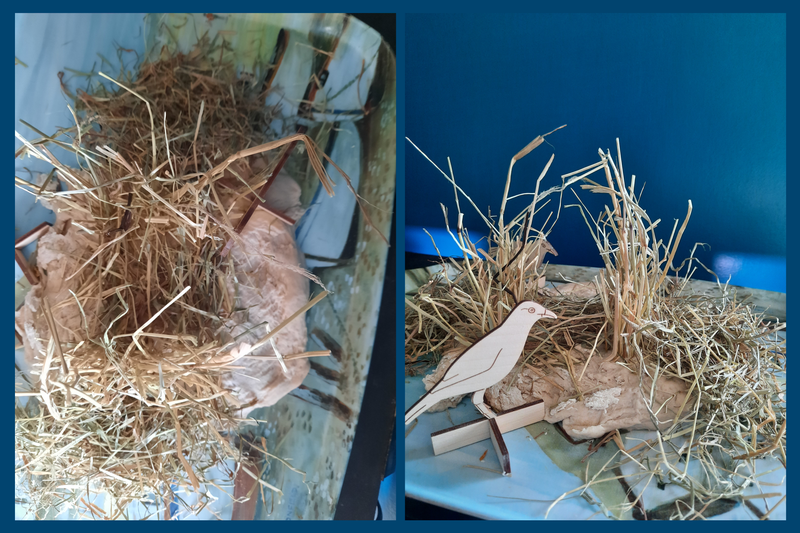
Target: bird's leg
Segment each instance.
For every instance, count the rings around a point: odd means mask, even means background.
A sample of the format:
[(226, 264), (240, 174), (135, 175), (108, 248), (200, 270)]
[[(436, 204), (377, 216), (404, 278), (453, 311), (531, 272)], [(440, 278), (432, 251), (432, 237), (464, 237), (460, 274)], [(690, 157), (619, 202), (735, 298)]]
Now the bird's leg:
[(474, 392), (472, 398), (473, 403), (476, 408), (482, 415), (488, 419), (496, 418), (496, 414), (489, 406), (484, 403), (484, 395), (485, 389), (481, 389), (481, 390)]

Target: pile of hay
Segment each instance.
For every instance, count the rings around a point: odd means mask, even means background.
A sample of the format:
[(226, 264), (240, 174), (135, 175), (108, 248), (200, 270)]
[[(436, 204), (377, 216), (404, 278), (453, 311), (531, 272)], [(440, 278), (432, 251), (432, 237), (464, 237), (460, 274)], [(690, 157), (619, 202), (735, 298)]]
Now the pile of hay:
[[(718, 284), (720, 297), (693, 293), (689, 281), (699, 262), (692, 256), (678, 266), (673, 261), (692, 208), (679, 229), (677, 220), (667, 243), (655, 235), (659, 221), (651, 221), (634, 193), (635, 177), (627, 184), (623, 172), (619, 144), (616, 164), (610, 153), (601, 151), (598, 163), (562, 177), (562, 184), (540, 194), (539, 187), (552, 161), (552, 157), (537, 181), (531, 205), (507, 224), (503, 218), (514, 163), (544, 141), (542, 135), (513, 158), (497, 223), (482, 215), (489, 228), (489, 252), (477, 249), (461, 224), (460, 205), (458, 227), (452, 235), (464, 252), (464, 261), (442, 260), (442, 269), (406, 301), (406, 368), (408, 374), (420, 374), (445, 352), (464, 349), (502, 321), (517, 300), (533, 299), (558, 314), (558, 321), (535, 324), (516, 369), (502, 382), (505, 388), (514, 386), (522, 368), (532, 368), (537, 375), (568, 374), (576, 393), (574, 400), (582, 400), (582, 378), (589, 361), (574, 359), (573, 346), (580, 345), (590, 358), (603, 351), (611, 355), (605, 360), (621, 365), (639, 376), (639, 393), (657, 430), (654, 437), (627, 450), (617, 429), (602, 441), (614, 440), (622, 449), (604, 469), (610, 472), (626, 464), (635, 464), (638, 496), (625, 503), (625, 512), (638, 505), (643, 491), (652, 483), (677, 485), (688, 491), (687, 504), (674, 518), (692, 517), (715, 500), (737, 499), (757, 480), (756, 458), (774, 457), (785, 466), (786, 412), (784, 323), (769, 323), (726, 285)], [(540, 231), (531, 227), (531, 217), (543, 207), (540, 202), (550, 194), (562, 195), (574, 183), (593, 193), (609, 195), (609, 205), (596, 219), (589, 214), (578, 197), (579, 207), (606, 266), (592, 284), (572, 285), (564, 292), (544, 288), (543, 256), (547, 252), (546, 239), (556, 224), (548, 218)], [(661, 378), (681, 381), (687, 394), (679, 415), (666, 424), (656, 418), (664, 404), (656, 401)], [(605, 174), (602, 185), (587, 179), (595, 171)], [(451, 176), (442, 172), (458, 193), (466, 196)], [(576, 491), (586, 491), (594, 481), (589, 479)]]
[[(234, 438), (244, 406), (222, 383), (223, 373), (236, 371), (243, 357), (262, 357), (251, 353), (326, 295), (324, 291), (280, 325), (274, 324), (254, 347), (220, 342), (219, 329), (237, 310), (224, 280), (236, 277), (228, 251), (239, 239), (231, 213), (244, 211), (293, 145), (304, 142), (309, 163), (330, 195), (333, 184), (321, 162), (322, 153), (308, 136), (301, 134), (266, 142), (270, 110), (264, 108), (262, 87), (236, 77), (233, 66), (218, 65), (208, 58), (202, 41), (194, 52), (143, 64), (133, 85), (112, 79), (117, 91), (79, 92), (75, 127), (30, 142), (17, 132), (24, 146), (14, 155), (37, 157), (54, 167), (47, 182), (38, 187), (17, 177), (16, 185), (57, 211), (57, 223), (46, 236), (58, 257), (38, 257), (38, 266), (47, 279), (47, 293), (32, 291), (22, 312), (33, 326), (26, 331), (25, 346), (33, 374), (15, 397), (15, 442), (18, 497), (38, 519), (70, 510), (80, 516), (110, 519), (129, 516), (129, 505), (139, 502), (139, 517), (167, 512), (172, 501), (185, 513), (198, 513), (214, 501), (209, 470), (215, 466), (235, 477), (224, 461), (231, 460), (265, 489), (281, 492), (260, 479), (262, 473), (244, 458)], [(52, 144), (74, 153), (79, 168), (70, 168), (50, 152)], [(320, 353), (283, 354), (286, 361)], [(282, 265), (317, 281), (314, 276), (294, 265)], [(105, 495), (105, 511), (95, 503), (99, 494)], [(64, 183), (64, 190), (52, 190), (54, 178)], [(269, 451), (249, 443), (266, 458)]]

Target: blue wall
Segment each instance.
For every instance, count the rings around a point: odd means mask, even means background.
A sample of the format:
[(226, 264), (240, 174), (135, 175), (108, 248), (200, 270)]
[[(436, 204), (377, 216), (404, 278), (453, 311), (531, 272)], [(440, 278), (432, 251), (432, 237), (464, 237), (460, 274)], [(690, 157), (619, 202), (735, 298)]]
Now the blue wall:
[[(662, 218), (661, 235), (666, 242), (675, 218), (684, 219), (689, 199), (695, 208), (677, 257), (685, 257), (695, 242), (707, 243), (711, 248), (698, 254), (710, 268), (716, 254), (746, 255), (750, 278), (763, 257), (775, 274), (759, 276), (761, 288), (785, 291), (786, 221), (786, 33), (785, 15), (500, 15), (406, 15), (406, 135), (444, 169), (450, 155), (457, 181), (482, 209), (498, 213), (509, 159), (533, 138), (566, 123), (568, 127), (548, 137), (557, 154), (544, 186), (560, 184), (560, 175), (598, 161), (597, 148), (614, 149), (616, 137), (620, 138), (626, 175), (636, 174), (637, 189), (646, 181), (642, 204), (652, 219)], [(443, 227), (440, 201), (455, 213), (452, 186), (408, 144), (406, 148), (407, 226)], [(551, 239), (560, 256), (552, 261), (564, 264), (601, 266), (594, 244), (577, 209), (564, 210)], [(515, 166), (511, 194), (530, 190), (553, 149), (545, 144)], [(486, 231), (479, 217), (462, 203), (466, 225), (473, 235)], [(606, 199), (580, 192), (595, 216)], [(527, 199), (511, 202), (507, 212), (516, 213), (526, 205)]]

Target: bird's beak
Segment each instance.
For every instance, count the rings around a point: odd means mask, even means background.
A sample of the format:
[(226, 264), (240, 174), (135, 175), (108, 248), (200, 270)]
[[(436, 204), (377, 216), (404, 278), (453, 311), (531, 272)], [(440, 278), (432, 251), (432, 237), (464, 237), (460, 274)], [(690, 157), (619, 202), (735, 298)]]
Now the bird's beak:
[(551, 311), (549, 310), (545, 310), (545, 312), (542, 316), (542, 318), (547, 318), (556, 319), (557, 317), (557, 315)]

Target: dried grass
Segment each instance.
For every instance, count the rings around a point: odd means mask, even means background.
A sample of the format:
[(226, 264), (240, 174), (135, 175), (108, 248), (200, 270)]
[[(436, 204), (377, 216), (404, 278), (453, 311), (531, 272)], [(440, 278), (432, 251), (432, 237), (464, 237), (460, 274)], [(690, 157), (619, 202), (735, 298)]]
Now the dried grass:
[[(52, 205), (93, 241), (70, 278), (73, 289), (70, 300), (43, 303), (51, 334), (34, 365), (35, 382), (16, 391), (15, 440), (17, 485), (34, 517), (71, 510), (87, 518), (127, 518), (130, 503), (143, 503), (158, 516), (174, 501), (186, 512), (195, 514), (213, 502), (209, 469), (232, 459), (241, 469), (250, 469), (233, 437), (242, 420), (236, 414), (243, 407), (232, 393), (221, 386), (221, 373), (235, 371), (241, 357), (260, 357), (221, 343), (217, 333), (225, 320), (236, 312), (224, 280), (234, 278), (233, 263), (222, 251), (239, 239), (230, 219), (235, 205), (249, 205), (248, 195), (263, 185), (287, 150), (300, 141), (322, 185), (331, 194), (333, 185), (320, 160), (324, 156), (308, 136), (300, 134), (272, 141), (266, 138), (270, 110), (263, 107), (263, 94), (236, 77), (232, 66), (211, 64), (202, 41), (194, 52), (143, 64), (132, 87), (112, 78), (119, 91), (80, 93), (74, 128), (30, 142), (17, 132), (24, 145), (16, 157), (32, 156), (51, 164), (66, 190), (53, 192), (16, 178), (17, 187)], [(52, 320), (51, 308), (69, 309), (82, 317), (80, 330), (66, 332)], [(47, 147), (54, 144), (75, 153), (79, 169), (70, 168), (56, 159)], [(261, 345), (328, 293), (324, 292), (259, 341)], [(110, 499), (110, 515), (93, 503), (99, 493)], [(277, 491), (254, 470), (246, 472), (265, 489)], [(282, 356), (286, 359), (329, 355), (320, 351)], [(197, 503), (189, 504), (177, 491), (194, 492)], [(250, 169), (253, 156), (263, 156), (261, 169)], [(313, 275), (292, 265), (283, 265), (321, 283)], [(57, 337), (59, 331), (71, 337), (68, 342)]]
[[(618, 142), (616, 160), (601, 150), (599, 162), (562, 177), (562, 184), (540, 193), (539, 186), (552, 161), (552, 156), (536, 183), (532, 204), (504, 225), (504, 217), (514, 163), (544, 141), (541, 135), (512, 159), (497, 223), (481, 213), (489, 229), (489, 252), (478, 250), (461, 224), (459, 193), (475, 204), (456, 184), (452, 173), (443, 175), (453, 184), (459, 212), (456, 231), (450, 233), (465, 255), (463, 261), (441, 260), (443, 268), (405, 302), (406, 370), (415, 375), (437, 360), (437, 354), (454, 347), (470, 345), (504, 319), (516, 300), (534, 299), (555, 312), (560, 320), (553, 324), (535, 324), (520, 360), (546, 376), (555, 366), (567, 369), (580, 396), (581, 369), (571, 360), (569, 349), (576, 344), (611, 347), (611, 359), (640, 374), (640, 388), (655, 426), (660, 428), (653, 439), (620, 453), (602, 470), (610, 471), (626, 463), (636, 464), (639, 494), (654, 480), (660, 485), (671, 483), (686, 489), (694, 503), (678, 518), (694, 516), (711, 501), (741, 498), (745, 489), (759, 482), (755, 458), (775, 457), (785, 466), (785, 341), (780, 334), (786, 323), (768, 323), (726, 285), (718, 283), (720, 297), (693, 294), (688, 281), (700, 264), (693, 254), (677, 267), (673, 261), (692, 208), (679, 228), (677, 220), (666, 243), (655, 234), (660, 221), (651, 221), (634, 193), (635, 175), (626, 183)], [(594, 219), (578, 198), (578, 205), (606, 266), (595, 280), (598, 295), (590, 298), (541, 291), (544, 275), (541, 260), (561, 208), (561, 201), (540, 230), (532, 227), (532, 216), (545, 206), (539, 203), (549, 195), (562, 195), (575, 182), (591, 193), (608, 195), (610, 205)], [(664, 376), (681, 379), (689, 391), (684, 409), (668, 428), (655, 423), (660, 406), (655, 403), (657, 378)], [(606, 177), (602, 185), (587, 178), (598, 171)], [(589, 479), (576, 491), (585, 492), (596, 481)], [(619, 433), (615, 438), (625, 450)], [(636, 505), (626, 502), (625, 511)]]

